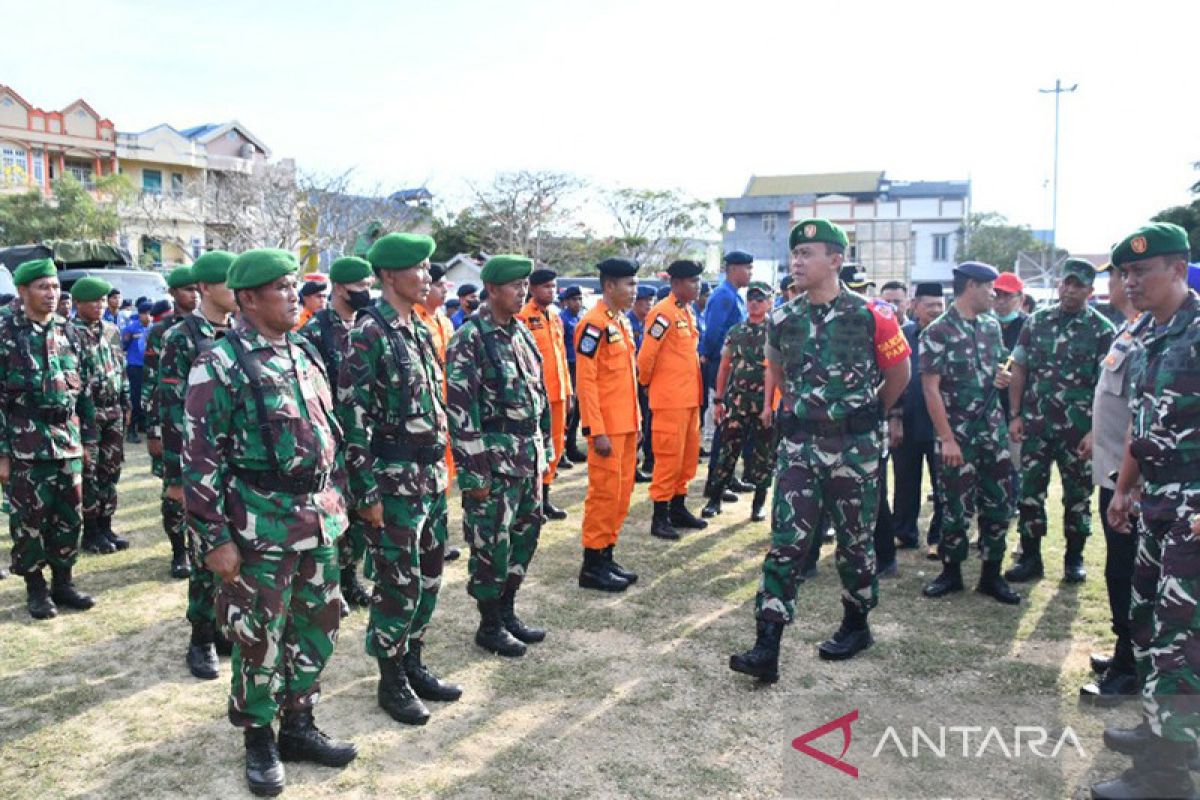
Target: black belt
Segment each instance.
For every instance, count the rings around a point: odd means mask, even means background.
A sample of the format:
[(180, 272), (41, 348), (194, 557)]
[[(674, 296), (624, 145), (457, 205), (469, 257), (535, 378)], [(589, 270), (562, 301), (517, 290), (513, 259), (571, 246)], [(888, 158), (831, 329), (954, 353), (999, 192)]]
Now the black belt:
[(235, 467), (230, 470), (241, 480), (262, 491), (299, 495), (318, 494), (329, 486), (330, 472), (315, 473), (302, 477), (289, 476), (266, 470), (255, 470)]
[(11, 414), (14, 418), (40, 422), (53, 425), (66, 423), (75, 415), (74, 408), (40, 408), (34, 409), (22, 408), (13, 410)]
[(1188, 483), (1200, 481), (1200, 460), (1184, 463), (1173, 463), (1161, 465), (1139, 464), (1139, 473), (1144, 480), (1155, 483)]
[(537, 433), (538, 427), (538, 422), (532, 419), (526, 420), (514, 420), (506, 418), (496, 418), (483, 421), (482, 428), (484, 433), (496, 433), (531, 436)]
[(438, 463), (445, 457), (445, 445), (422, 445), (383, 439), (373, 438), (370, 447), (371, 451), (374, 456), (390, 460), (411, 462), (424, 465), (430, 465)]
[(875, 408), (858, 411), (843, 419), (831, 420), (816, 420), (797, 417), (793, 414), (781, 414), (780, 426), (782, 435), (789, 437), (800, 433), (813, 436), (832, 437), (847, 434), (864, 434), (877, 430), (882, 418)]

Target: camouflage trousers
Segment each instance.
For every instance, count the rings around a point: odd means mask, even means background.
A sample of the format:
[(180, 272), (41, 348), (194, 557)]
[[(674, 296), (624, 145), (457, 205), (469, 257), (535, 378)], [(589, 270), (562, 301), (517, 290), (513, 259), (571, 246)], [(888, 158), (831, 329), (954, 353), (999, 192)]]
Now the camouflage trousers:
[(186, 514), (182, 503), (166, 497), (164, 487), (160, 508), (164, 531), (172, 542), (177, 540), (183, 542), (186, 535)]
[(1142, 695), (1144, 713), (1156, 735), (1175, 741), (1194, 741), (1200, 738), (1200, 558), (1200, 537), (1192, 532), (1189, 514), (1173, 519), (1146, 519), (1139, 524), (1130, 613), (1131, 632)]
[(1023, 540), (1045, 537), (1047, 530), (1046, 498), (1052, 464), (1057, 464), (1063, 484), (1064, 532), (1067, 544), (1082, 547), (1091, 532), (1091, 496), (1093, 491), (1091, 458), (1081, 458), (1075, 453), (1080, 437), (1048, 430), (1042, 434), (1027, 437), (1022, 444), (1021, 495), (1019, 503), (1019, 533)]
[[(733, 478), (738, 457), (745, 451), (747, 456), (743, 466), (743, 479), (757, 487), (767, 485), (771, 475), (771, 459), (774, 436), (773, 431), (764, 429), (758, 415), (730, 415), (723, 420), (720, 427), (720, 445), (711, 482), (712, 487), (726, 487)], [(747, 443), (751, 445), (746, 452)]]
[[(188, 580), (188, 600), (186, 618), (192, 623), (216, 622), (215, 603), (219, 580), (206, 566), (200, 544), (195, 538), (186, 524), (185, 520), (181, 520), (187, 540), (187, 545), (192, 564)], [(181, 504), (178, 504), (181, 512), (185, 510)], [(164, 510), (167, 503), (171, 501), (164, 499)]]
[[(956, 431), (956, 439), (963, 456), (963, 464), (954, 468), (941, 463), (938, 472), (938, 488), (944, 508), (939, 554), (943, 563), (961, 563), (967, 559), (970, 549), (969, 531), (972, 519), (978, 518), (983, 560), (999, 562), (1004, 559), (1005, 539), (1011, 515), (1011, 507), (1008, 492), (1012, 470), (1010, 456), (1002, 436), (998, 439), (984, 426), (976, 424), (960, 435)], [(939, 447), (934, 457), (942, 461)]]
[(384, 528), (367, 531), (367, 548), (374, 566), (374, 586), (366, 635), (366, 652), (373, 657), (398, 660), (405, 654), (409, 640), (420, 640), (432, 617), (441, 585), (447, 532), (447, 502), (444, 492), (429, 496), (383, 495)]
[(800, 570), (823, 522), (833, 525), (836, 533), (836, 565), (842, 587), (842, 600), (868, 612), (878, 603), (878, 585), (875, 574), (874, 530), (879, 503), (878, 474), (882, 449), (880, 434), (847, 434), (830, 437), (818, 437), (802, 434), (780, 439), (773, 503), (771, 547), (764, 561), (755, 614), (764, 621), (787, 623), (794, 619), (796, 591)]
[(124, 419), (119, 413), (115, 418), (101, 419), (99, 412), (96, 423), (98, 431), (98, 444), (88, 446), (89, 461), (83, 468), (83, 515), (86, 520), (113, 517), (117, 508), (117, 489), (124, 459)]
[(497, 601), (506, 589), (516, 590), (520, 585), (536, 550), (543, 517), (541, 507), (542, 490), (538, 476), (520, 477), (491, 473), (489, 495), (484, 500), (474, 500), (463, 494), (464, 535), (470, 548), (468, 594), (480, 601)]
[[(365, 526), (360, 519), (352, 515), (350, 523), (347, 528), (337, 540), (338, 560), (340, 569), (355, 568), (363, 559), (367, 548)], [(367, 571), (371, 573), (371, 567), (368, 562)]]
[(71, 568), (76, 562), (82, 529), (82, 469), (81, 458), (50, 461), (34, 461), (12, 460), (7, 491), (11, 510), (9, 519), (12, 542), (11, 572), (22, 575), (39, 571), (48, 564), (52, 568)]
[(311, 709), (319, 700), (321, 674), (335, 646), (340, 622), (339, 579), (336, 550), (332, 545), (311, 550), (261, 552), (242, 549), (240, 573), (232, 582), (222, 582), (217, 597), (218, 619), (222, 632), (233, 645), (231, 690), (228, 711), (231, 723), (241, 728), (270, 726), (282, 707), (285, 711)]

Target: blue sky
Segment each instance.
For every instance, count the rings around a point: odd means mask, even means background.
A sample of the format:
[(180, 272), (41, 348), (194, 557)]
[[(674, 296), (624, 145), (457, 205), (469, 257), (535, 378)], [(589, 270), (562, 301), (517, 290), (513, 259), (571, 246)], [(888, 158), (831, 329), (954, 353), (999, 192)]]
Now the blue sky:
[(1078, 252), (1099, 252), (1158, 209), (1189, 200), (1186, 188), (1200, 177), (1200, 104), (1195, 103), (1196, 58), (1188, 52), (1200, 19), (1200, 2), (1149, 2), (1103, 6), (1094, 3), (788, 2), (543, 2), (539, 0), (410, 2), (92, 3), (50, 1), (7, 8), (1, 79), (41, 108), (57, 108), (81, 96), (123, 130), (139, 130), (164, 121), (180, 126), (238, 118), (273, 148), (308, 170), (337, 171), (352, 167), (368, 182), (390, 186), (426, 183), (448, 201), (463, 198), (465, 180), (483, 181), (498, 169), (568, 170), (598, 184), (681, 189), (705, 199), (740, 194), (749, 175), (885, 169), (891, 179), (972, 179), (975, 210), (995, 210), (1035, 227), (1049, 227), (1053, 101), (1037, 91), (1061, 79), (1080, 88), (1063, 100), (1058, 242)]

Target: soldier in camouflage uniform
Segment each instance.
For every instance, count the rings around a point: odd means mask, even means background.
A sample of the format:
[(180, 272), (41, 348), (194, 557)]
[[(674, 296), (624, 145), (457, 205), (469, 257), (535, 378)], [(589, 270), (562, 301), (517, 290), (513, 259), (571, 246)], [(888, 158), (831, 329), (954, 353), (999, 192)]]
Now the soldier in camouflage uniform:
[(766, 352), (772, 383), (784, 392), (777, 420), (780, 435), (773, 506), (771, 549), (766, 556), (756, 602), (757, 638), (752, 650), (731, 656), (730, 668), (768, 683), (777, 680), (779, 646), (783, 625), (793, 620), (798, 574), (820, 523), (830, 521), (837, 530), (837, 566), (842, 585), (843, 623), (830, 639), (820, 644), (819, 656), (830, 661), (850, 658), (873, 643), (866, 615), (877, 603), (878, 585), (875, 575), (873, 532), (879, 504), (878, 476), (883, 446), (884, 414), (901, 395), (909, 379), (909, 348), (889, 304), (872, 302), (846, 288), (838, 279), (848, 241), (842, 228), (823, 218), (799, 221), (790, 234), (792, 276), (806, 294), (774, 311), (769, 322)]
[(373, 243), (367, 258), (382, 282), (382, 301), (363, 310), (350, 334), (348, 350), (338, 378), (338, 414), (346, 433), (346, 465), (356, 514), (364, 521), (368, 553), (374, 566), (375, 581), (365, 647), (379, 665), (378, 704), (394, 719), (405, 724), (424, 725), (431, 715), (420, 699), (452, 701), (461, 697), (461, 687), (441, 681), (421, 661), (423, 636), (434, 611), (442, 577), (447, 526), (447, 470), (443, 455), (448, 432), (441, 363), (428, 328), (416, 320), (413, 308), (423, 300), (429, 286), (428, 259), (436, 247), (430, 236), (391, 232)]
[[(282, 250), (252, 250), (240, 255), (229, 268), (225, 286), (235, 293), (242, 320), (213, 347), (198, 356), (187, 379), (182, 467), (189, 532), (199, 544), (206, 565), (221, 580), (217, 602), (220, 624), (233, 644), (229, 721), (244, 730), (247, 781), (253, 794), (277, 795), (285, 783), (281, 760), (300, 760), (341, 767), (357, 756), (354, 745), (330, 740), (315, 725), (312, 713), (320, 694), (320, 676), (336, 642), (340, 618), (336, 540), (347, 524), (346, 507), (337, 467), (340, 432), (320, 357), (301, 336), (291, 333), (297, 316), (296, 259)], [(282, 712), (278, 743), (271, 725)]]
[(1019, 604), (1020, 596), (1011, 590), (1000, 575), (1011, 508), (1007, 490), (1012, 462), (1007, 448), (1008, 434), (1000, 401), (1000, 394), (1011, 378), (1002, 362), (1005, 355), (1000, 324), (989, 312), (994, 301), (994, 283), (999, 273), (990, 265), (968, 261), (954, 268), (954, 303), (921, 332), (919, 341), (921, 381), (924, 399), (938, 440), (941, 461), (938, 482), (945, 509), (938, 553), (943, 565), (942, 572), (922, 590), (926, 597), (938, 598), (963, 589), (961, 566), (970, 551), (968, 532), (971, 520), (978, 515), (983, 563), (976, 591), (1007, 604)]
[(103, 554), (128, 548), (129, 542), (112, 532), (112, 518), (117, 508), (117, 490), (124, 454), (124, 427), (130, 415), (129, 383), (126, 374), (119, 332), (116, 326), (101, 319), (105, 298), (112, 287), (108, 282), (96, 277), (84, 277), (75, 282), (69, 293), (76, 306), (76, 316), (71, 322), (83, 347), (91, 376), (88, 388), (96, 410), (97, 444), (89, 447), (83, 474), (83, 550)]
[(751, 446), (742, 473), (755, 488), (750, 519), (757, 521), (764, 519), (763, 510), (771, 476), (772, 432), (763, 428), (761, 420), (764, 404), (765, 351), (767, 327), (766, 316), (771, 307), (772, 290), (768, 283), (751, 282), (747, 292), (748, 319), (733, 326), (727, 334), (716, 379), (715, 420), (721, 426), (715, 440), (719, 440), (719, 450), (710, 484), (715, 488), (701, 514), (706, 519), (721, 513), (722, 496), (732, 480), (738, 457), (749, 442)]
[[(200, 354), (212, 348), (229, 328), (237, 304), (233, 293), (225, 284), (227, 271), (234, 258), (233, 254), (223, 251), (210, 251), (198, 258), (191, 267), (192, 276), (201, 294), (200, 305), (194, 313), (183, 318), (164, 335), (161, 359), (158, 366), (158, 412), (162, 435), (163, 468), (166, 498), (183, 506), (182, 452), (184, 443), (184, 403), (188, 377), (194, 363)], [(212, 574), (205, 566), (199, 551), (200, 542), (191, 537), (188, 542), (192, 563), (189, 579), (187, 617), (192, 626), (186, 661), (192, 675), (204, 681), (218, 678), (218, 641), (214, 604), (216, 585)], [(221, 646), (224, 655), (229, 653), (227, 646)]]
[[(143, 365), (142, 404), (147, 430), (147, 449), (151, 459), (152, 475), (163, 478), (162, 427), (159, 406), (158, 371), (166, 332), (184, 317), (193, 313), (199, 301), (199, 297), (190, 266), (179, 266), (167, 275), (167, 283), (174, 307), (173, 311), (160, 319), (147, 334)], [(177, 579), (187, 578), (192, 570), (184, 533), (184, 511), (181, 503), (166, 496), (167, 487), (164, 481), (161, 500), (161, 513), (164, 530), (172, 547), (171, 576)]]
[[(90, 392), (85, 391), (91, 377), (77, 333), (55, 311), (60, 294), (56, 267), (49, 258), (21, 263), (12, 275), (22, 303), (0, 319), (0, 481), (7, 490), (10, 507), (9, 523), (12, 540), (11, 571), (26, 580), (28, 612), (36, 619), (47, 619), (57, 615), (57, 605), (85, 611), (93, 606), (92, 598), (75, 590), (71, 576), (81, 537), (82, 512), (81, 459), (86, 459), (85, 448), (96, 444), (95, 410)], [(53, 584), (48, 591), (42, 569), (49, 563)]]
[(517, 256), (502, 255), (490, 258), (481, 273), (489, 300), (456, 331), (447, 352), (448, 406), (452, 446), (458, 482), (463, 495), (464, 531), (470, 548), (468, 592), (476, 601), (482, 619), (474, 641), (483, 648), (510, 658), (524, 655), (525, 643), (541, 641), (546, 631), (525, 625), (515, 614), (514, 599), (534, 555), (542, 522), (540, 479), (547, 473), (552, 452), (549, 405), (542, 378), (538, 351), (529, 330), (514, 319), (524, 302), (533, 261)]
[(1116, 332), (1109, 320), (1088, 305), (1096, 270), (1085, 260), (1073, 258), (1066, 260), (1058, 287), (1059, 303), (1036, 311), (1026, 322), (1012, 354), (1015, 363), (1009, 393), (1011, 434), (1021, 445), (1022, 480), (1019, 506), (1020, 560), (1004, 574), (1008, 581), (1023, 582), (1044, 576), (1040, 547), (1047, 530), (1045, 504), (1052, 463), (1057, 465), (1062, 478), (1066, 551), (1064, 559), (1064, 582), (1077, 583), (1085, 580), (1083, 549), (1091, 530), (1091, 497), (1093, 490), (1090, 456), (1080, 446), (1092, 429), (1091, 404), (1101, 365)]
[[(373, 283), (370, 264), (361, 258), (349, 256), (335, 260), (330, 266), (329, 277), (332, 287), (329, 305), (314, 314), (298, 332), (312, 343), (322, 357), (330, 383), (337, 387), (340, 367), (348, 347), (350, 329), (354, 322), (356, 313), (371, 303), (370, 290)], [(358, 582), (357, 571), (366, 549), (364, 523), (355, 515), (338, 543), (342, 598), (349, 606), (368, 607), (371, 601), (370, 593)], [(340, 404), (341, 398), (334, 398)]]
[(1143, 723), (1132, 729), (1106, 729), (1103, 741), (1110, 748), (1133, 756), (1133, 766), (1119, 778), (1092, 786), (1093, 798), (1196, 797), (1187, 762), (1196, 758), (1196, 744), (1200, 734), (1200, 369), (1200, 296), (1187, 288), (1189, 234), (1172, 223), (1156, 223), (1139, 229), (1116, 245), (1111, 262), (1124, 274), (1126, 294), (1135, 308), (1153, 317), (1129, 355), (1131, 427), (1129, 441), (1106, 517), (1115, 530), (1128, 531), (1137, 481), (1142, 480), (1138, 545), (1133, 579), (1130, 621), (1142, 697)]

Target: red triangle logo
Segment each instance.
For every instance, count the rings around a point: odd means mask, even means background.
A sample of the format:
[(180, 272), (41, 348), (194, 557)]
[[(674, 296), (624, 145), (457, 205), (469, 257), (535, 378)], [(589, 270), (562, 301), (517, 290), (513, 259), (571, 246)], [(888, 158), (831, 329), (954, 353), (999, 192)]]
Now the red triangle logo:
[[(791, 744), (794, 749), (842, 772), (854, 778), (858, 778), (859, 773), (856, 767), (842, 760), (846, 754), (850, 745), (852, 736), (851, 724), (858, 719), (859, 713), (857, 709), (851, 712), (811, 730), (794, 739)], [(843, 744), (840, 755), (835, 757), (811, 747), (809, 743), (839, 728), (842, 732)]]

